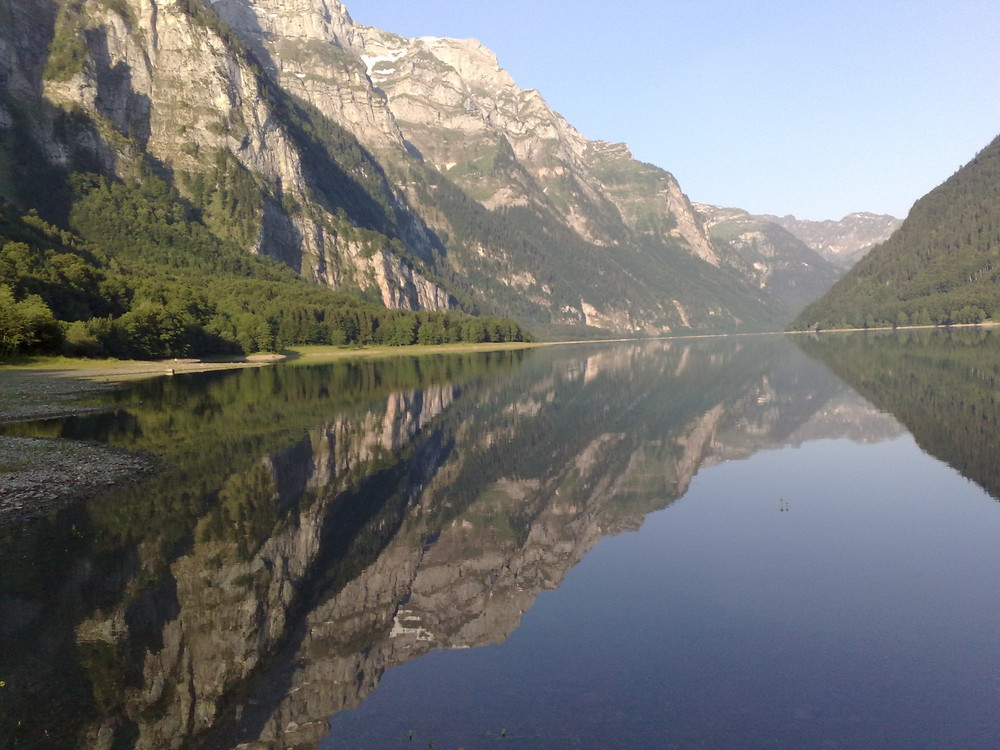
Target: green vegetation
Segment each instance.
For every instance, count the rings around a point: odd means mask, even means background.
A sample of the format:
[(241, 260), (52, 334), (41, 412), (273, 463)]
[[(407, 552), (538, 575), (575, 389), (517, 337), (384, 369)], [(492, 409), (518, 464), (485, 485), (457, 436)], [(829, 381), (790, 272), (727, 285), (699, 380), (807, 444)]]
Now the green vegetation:
[[(163, 182), (150, 174), (140, 185), (127, 185), (95, 176), (79, 176), (75, 181), (78, 197), (69, 217), (76, 234), (57, 229), (34, 215), (20, 216), (9, 206), (0, 204), (0, 283), (8, 290), (3, 308), (18, 311), (0, 319), (3, 355), (32, 350), (56, 351), (60, 343), (66, 354), (144, 358), (274, 351), (293, 344), (392, 344), (523, 341), (528, 336), (514, 321), (454, 314), (392, 310), (311, 284), (297, 277), (290, 268), (270, 259), (247, 254), (234, 243), (220, 239), (194, 217)], [(212, 197), (222, 207), (238, 208), (238, 200)], [(46, 311), (64, 324), (57, 331), (47, 322)]]
[(182, 181), (186, 182), (191, 201), (202, 210), (202, 216), (205, 224), (215, 236), (228, 241), (240, 248), (253, 247), (259, 234), (265, 194), (263, 186), (228, 150), (220, 149), (216, 152), (214, 171), (183, 176)]
[(85, 23), (84, 8), (84, 0), (68, 0), (60, 5), (57, 17), (53, 38), (51, 43), (44, 73), (44, 79), (60, 82), (66, 81), (83, 72), (85, 64), (89, 56), (89, 51), (84, 34)]
[(1000, 141), (999, 137), (952, 177), (915, 204), (905, 222), (890, 239), (870, 252), (822, 298), (807, 307), (792, 324), (794, 329), (886, 327), (904, 325), (947, 325), (955, 323), (973, 323), (1000, 318)]
[(768, 267), (767, 288), (790, 318), (828, 290), (841, 274), (840, 270), (778, 224), (743, 213), (711, 224), (711, 236), (716, 243), (727, 245), (747, 266)]
[[(162, 162), (147, 152), (137, 132), (147, 132), (149, 122), (126, 125), (95, 110), (2, 100), (14, 123), (0, 134), (0, 192), (23, 213), (35, 206), (48, 224), (37, 241), (17, 238), (20, 217), (5, 215), (0, 247), (15, 241), (27, 245), (5, 249), (8, 284), (17, 303), (36, 293), (60, 322), (64, 351), (83, 355), (151, 358), (274, 350), (294, 344), (393, 344), (521, 340), (527, 335), (509, 318), (544, 327), (578, 322), (593, 309), (608, 311), (615, 327), (648, 322), (648, 331), (766, 329), (778, 324), (763, 298), (732, 273), (707, 266), (670, 236), (672, 218), (657, 218), (657, 206), (644, 204), (639, 237), (626, 226), (612, 201), (589, 190), (569, 174), (536, 186), (505, 137), (460, 168), (480, 175), (484, 187), (512, 185), (526, 188), (533, 204), (489, 211), (431, 166), (415, 160), (386, 165), (367, 150), (349, 130), (324, 116), (316, 106), (283, 90), (256, 55), (204, 0), (178, 0), (175, 8), (189, 20), (195, 37), (215, 37), (226, 47), (245, 87), (299, 157), (303, 180), (287, 187), (253, 171), (234, 151), (252, 144), (250, 103), (236, 103), (214, 115), (201, 104), (196, 120), (220, 138), (211, 146), (202, 138), (183, 138), (183, 168), (159, 151)], [(446, 291), (464, 316), (384, 310), (374, 275), (334, 252), (320, 258), (303, 251), (298, 232), (311, 223), (328, 248), (335, 244), (368, 259), (386, 252)], [(86, 68), (97, 82), (128, 74), (125, 65), (106, 71), (93, 51), (101, 31), (99, 18), (113, 12), (130, 24), (129, 5), (121, 0), (67, 0), (59, 6), (46, 73), (49, 80), (68, 80)], [(37, 146), (39, 128), (53, 121), (53, 141), (66, 150), (62, 167), (53, 167)], [(337, 277), (341, 293), (314, 289), (294, 274)], [(319, 46), (308, 52), (359, 72), (359, 62)], [(73, 280), (62, 279), (53, 265), (54, 256), (76, 257)], [(633, 174), (643, 191), (663, 176), (645, 165)], [(597, 241), (586, 241), (565, 222), (567, 206)], [(182, 95), (166, 105), (168, 121), (185, 103)], [(287, 266), (250, 254), (259, 250), (282, 260)], [(72, 289), (72, 306), (64, 298), (63, 289)]]
[[(267, 210), (281, 211), (292, 216), (308, 211), (329, 235), (362, 247), (362, 255), (388, 251), (440, 284), (426, 260), (410, 256), (402, 240), (392, 194), (381, 166), (347, 130), (323, 117), (316, 108), (287, 94), (268, 79), (254, 55), (203, 1), (183, 0), (177, 7), (199, 26), (220, 37), (255, 75), (259, 93), (299, 147), (312, 205), (267, 184), (222, 147), (211, 154), (191, 152), (207, 169), (173, 174), (146, 154), (130, 136), (118, 132), (98, 114), (73, 109), (29, 113), (3, 93), (3, 103), (13, 118), (12, 126), (0, 132), (0, 283), (5, 289), (1, 356), (34, 351), (126, 358), (152, 358), (273, 351), (294, 344), (371, 344), (400, 345), (524, 340), (528, 335), (514, 322), (500, 318), (384, 309), (381, 291), (367, 280), (347, 282), (339, 293), (305, 282), (294, 272), (310, 258), (285, 258), (289, 265), (246, 252), (256, 246)], [(81, 71), (87, 58), (87, 6), (79, 0), (60, 4), (46, 71), (49, 80), (67, 80)], [(69, 145), (67, 167), (49, 167), (31, 135), (38, 118), (52, 118), (58, 140)], [(118, 172), (132, 176), (123, 180), (106, 176), (93, 155), (73, 150), (83, 131), (109, 142), (122, 160)], [(219, 125), (227, 132), (243, 133), (242, 111), (236, 108)], [(117, 0), (101, 0), (101, 5), (131, 22), (128, 5)], [(37, 205), (46, 221), (25, 208)]]
[(60, 340), (60, 330), (51, 311), (38, 295), (30, 295), (19, 301), (15, 300), (13, 292), (9, 286), (0, 285), (0, 357), (8, 356), (16, 352), (50, 348)]
[(1000, 464), (996, 456), (996, 448), (1000, 443), (1000, 336), (992, 329), (925, 330), (862, 333), (815, 337), (796, 337), (796, 341), (806, 353), (822, 362), (881, 410), (892, 414), (904, 424), (922, 448), (980, 485), (995, 498), (1000, 499)]
[[(446, 216), (453, 233), (443, 238), (446, 256), (436, 266), (446, 285), (460, 301), (484, 300), (475, 308), (545, 326), (565, 309), (578, 309), (583, 301), (599, 309), (609, 309), (682, 330), (686, 328), (673, 300), (683, 300), (689, 318), (699, 330), (768, 329), (778, 322), (758, 297), (733, 274), (710, 266), (670, 240), (653, 235), (641, 237), (620, 248), (608, 248), (587, 242), (555, 215), (537, 207), (515, 206), (488, 210), (475, 201), (446, 176), (429, 166), (407, 177), (416, 188), (418, 205)], [(501, 281), (516, 276), (531, 280), (525, 290)], [(470, 248), (483, 248), (483, 253), (470, 252)], [(591, 220), (601, 222), (597, 213)]]

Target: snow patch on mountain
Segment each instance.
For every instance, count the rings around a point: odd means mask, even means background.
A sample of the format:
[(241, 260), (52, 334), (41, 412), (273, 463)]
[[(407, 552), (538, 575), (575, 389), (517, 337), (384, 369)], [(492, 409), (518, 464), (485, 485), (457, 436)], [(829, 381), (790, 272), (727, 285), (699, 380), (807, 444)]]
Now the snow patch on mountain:
[(384, 76), (389, 75), (395, 72), (395, 68), (376, 72), (374, 67), (380, 63), (394, 63), (405, 57), (408, 51), (405, 47), (393, 50), (390, 50), (386, 53), (382, 55), (361, 55), (361, 59), (367, 65), (367, 74), (370, 79), (374, 76)]

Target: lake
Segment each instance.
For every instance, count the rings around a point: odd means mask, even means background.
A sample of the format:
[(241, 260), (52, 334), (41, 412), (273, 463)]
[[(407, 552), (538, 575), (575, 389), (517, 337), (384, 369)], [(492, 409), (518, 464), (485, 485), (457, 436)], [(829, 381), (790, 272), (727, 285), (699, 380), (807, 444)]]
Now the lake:
[(0, 529), (0, 748), (651, 748), (1000, 748), (1000, 337), (986, 330), (743, 337), (559, 346), (533, 350), (312, 364), (305, 360), (261, 369), (182, 375), (136, 384), (108, 395), (101, 413), (4, 427), (7, 434), (95, 441), (161, 456), (167, 467), (155, 476)]

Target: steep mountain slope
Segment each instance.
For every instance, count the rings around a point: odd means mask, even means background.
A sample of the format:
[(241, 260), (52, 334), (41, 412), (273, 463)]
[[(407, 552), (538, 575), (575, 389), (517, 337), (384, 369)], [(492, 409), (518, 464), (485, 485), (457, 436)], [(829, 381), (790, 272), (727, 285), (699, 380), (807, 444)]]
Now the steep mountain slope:
[[(674, 179), (667, 172), (636, 163), (625, 147), (589, 141), (549, 107), (538, 92), (520, 90), (492, 53), (477, 41), (430, 38), (409, 39), (353, 23), (343, 6), (335, 2), (259, 0), (219, 0), (215, 9), (260, 55), (271, 74), (334, 120), (355, 132), (367, 148), (380, 156), (410, 204), (418, 208), (443, 240), (435, 268), (473, 299), (489, 299), (503, 311), (543, 323), (592, 325), (623, 331), (661, 332), (678, 328), (763, 323), (773, 313), (759, 314), (770, 300), (747, 288), (739, 273), (715, 271), (723, 264)], [(331, 46), (343, 70), (335, 76)], [(685, 291), (686, 285), (702, 291), (698, 296)]]
[(723, 208), (696, 203), (695, 207), (716, 243), (731, 249), (747, 263), (747, 274), (763, 289), (767, 289), (792, 317), (806, 305), (827, 291), (840, 275), (840, 270), (802, 241), (777, 224), (739, 209)]
[[(389, 307), (440, 310), (453, 306), (445, 293), (414, 269), (417, 263), (389, 243), (417, 232), (413, 216), (396, 208), (393, 193), (376, 161), (362, 151), (353, 137), (318, 117), (268, 81), (234, 36), (200, 0), (146, 3), (135, 0), (64, 0), (53, 17), (50, 3), (33, 0), (17, 3), (6, 0), (0, 5), (9, 22), (1, 25), (5, 109), (11, 124), (6, 151), (15, 168), (0, 185), (3, 194), (24, 208), (35, 207), (57, 219), (66, 207), (51, 204), (53, 188), (68, 185), (68, 172), (95, 171), (130, 182), (144, 181), (150, 173), (160, 176), (190, 203), (206, 226), (221, 239), (285, 262), (307, 278), (334, 286), (374, 290)], [(17, 164), (20, 155), (33, 150), (37, 158)]]
[(889, 325), (971, 323), (1000, 316), (1000, 141), (999, 137), (943, 184), (916, 202), (900, 228), (884, 243), (876, 247), (823, 297), (806, 308), (794, 322), (794, 328), (835, 327), (868, 327)]
[(856, 212), (848, 215), (839, 220), (814, 221), (797, 219), (790, 215), (783, 216), (761, 215), (757, 218), (776, 224), (789, 232), (830, 262), (842, 268), (850, 268), (874, 246), (888, 239), (901, 224), (901, 220), (888, 215), (880, 215), (867, 212)]
[(762, 291), (737, 254), (715, 247), (671, 174), (634, 161), (624, 146), (588, 141), (548, 107), (537, 92), (518, 89), (491, 52), (474, 40), (408, 39), (354, 23), (342, 4), (328, 0), (0, 0), (0, 196), (63, 227), (81, 216), (78, 173), (95, 172), (132, 187), (155, 175), (187, 209), (183, 220), (202, 225), (221, 242), (279, 260), (310, 281), (361, 294), (395, 308), (501, 313), (538, 325), (590, 325), (626, 333), (774, 327), (783, 315), (766, 288)]

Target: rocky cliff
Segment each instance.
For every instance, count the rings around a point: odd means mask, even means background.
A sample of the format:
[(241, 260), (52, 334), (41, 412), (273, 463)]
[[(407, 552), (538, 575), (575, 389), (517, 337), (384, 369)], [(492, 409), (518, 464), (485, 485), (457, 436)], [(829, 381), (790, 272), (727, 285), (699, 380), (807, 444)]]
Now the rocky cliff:
[[(0, 56), (8, 116), (17, 125), (16, 140), (28, 142), (43, 153), (54, 169), (95, 170), (126, 180), (140, 179), (148, 168), (168, 179), (179, 193), (202, 209), (205, 223), (220, 236), (238, 241), (250, 252), (266, 254), (286, 262), (308, 278), (330, 285), (377, 290), (384, 303), (397, 308), (442, 310), (453, 304), (446, 293), (429, 281), (389, 242), (390, 227), (420, 235), (406, 211), (394, 211), (394, 192), (371, 157), (347, 165), (345, 155), (317, 145), (317, 134), (307, 132), (308, 118), (284, 92), (274, 86), (211, 11), (197, 2), (70, 0), (54, 8), (48, 2), (4, 3), (2, 11), (10, 21), (0, 28)], [(242, 224), (233, 221), (233, 208), (218, 196), (235, 183), (243, 183), (241, 212), (249, 216)], [(24, 204), (29, 199), (0, 184), (5, 195)], [(343, 204), (353, 203), (353, 221), (345, 220)], [(384, 235), (359, 232), (366, 224)], [(331, 170), (337, 175), (318, 175), (317, 169)], [(316, 164), (317, 148), (325, 152)], [(52, 206), (34, 205), (44, 212)]]
[(635, 161), (624, 145), (589, 141), (547, 105), (540, 92), (520, 89), (490, 51), (474, 40), (406, 38), (355, 23), (342, 3), (328, 0), (0, 0), (0, 194), (24, 209), (35, 207), (54, 221), (69, 214), (73, 172), (99, 172), (130, 184), (152, 173), (164, 180), (217, 237), (282, 261), (317, 283), (371, 294), (390, 307), (435, 310), (454, 308), (513, 316), (536, 325), (584, 325), (630, 333), (774, 327), (786, 311), (738, 252), (713, 242), (675, 179), (665, 170)]
[(840, 276), (840, 269), (782, 226), (763, 217), (754, 216), (740, 209), (697, 204), (695, 208), (718, 246), (727, 248), (743, 261), (743, 275), (761, 288), (768, 290), (790, 315), (796, 314), (807, 304), (825, 292)]
[(833, 264), (841, 268), (849, 268), (866, 255), (871, 248), (887, 240), (903, 221), (894, 217), (865, 212), (851, 213), (839, 220), (812, 221), (797, 219), (789, 214), (782, 217), (761, 214), (758, 218), (778, 225), (796, 237)]

